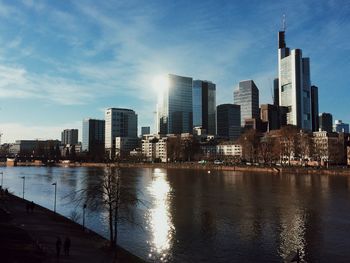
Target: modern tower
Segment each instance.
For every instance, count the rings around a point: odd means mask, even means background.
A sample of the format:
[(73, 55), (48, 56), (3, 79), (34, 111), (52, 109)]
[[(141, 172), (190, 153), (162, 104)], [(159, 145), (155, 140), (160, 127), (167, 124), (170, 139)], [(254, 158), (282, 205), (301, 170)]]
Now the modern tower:
[(103, 158), (104, 154), (105, 134), (105, 122), (104, 120), (100, 120), (87, 118), (83, 120), (82, 139), (82, 151), (88, 152), (91, 158)]
[(319, 114), (319, 130), (321, 131), (332, 132), (333, 128), (332, 129), (333, 122), (333, 118), (331, 113), (323, 113)]
[(230, 104), (222, 104), (217, 106), (217, 135), (231, 140), (234, 140), (239, 138), (241, 130), (241, 118), (240, 105)]
[(216, 134), (216, 86), (213, 82), (198, 80), (194, 80), (193, 83), (192, 97), (193, 99), (193, 127), (198, 127), (199, 126), (206, 130), (207, 134), (214, 135)]
[(255, 84), (253, 80), (244, 80), (246, 81), (241, 81), (238, 86), (234, 92), (234, 104), (239, 105), (240, 105), (241, 117), (241, 126), (243, 127), (245, 123), (245, 119), (259, 119), (259, 91)]
[(312, 127), (312, 131), (318, 131), (319, 129), (319, 115), (318, 96), (318, 87), (314, 86), (311, 86), (311, 113)]
[(61, 132), (61, 141), (63, 145), (67, 144), (74, 145), (78, 144), (78, 129), (66, 129)]
[(192, 78), (168, 74), (164, 81), (159, 81), (158, 84), (163, 86), (158, 88), (162, 92), (159, 95), (157, 110), (159, 122), (158, 125), (158, 132), (161, 134), (172, 134), (191, 133), (193, 126), (193, 119), (192, 96)]
[(285, 40), (285, 31), (280, 31), (278, 34), (278, 56), (279, 102), (280, 106), (288, 107), (287, 118), (287, 124), (291, 124), (307, 130), (312, 130), (311, 101), (310, 67), (309, 58), (303, 58), (301, 49), (290, 50), (286, 45)]
[(275, 78), (273, 82), (273, 90), (274, 88), (273, 92), (274, 96), (273, 94), (273, 104), (277, 106), (279, 106), (279, 79), (277, 78)]
[(342, 120), (335, 120), (334, 127), (333, 125), (333, 130), (334, 132), (338, 132), (349, 133), (349, 124), (342, 122)]
[(134, 111), (130, 109), (116, 108), (110, 108), (105, 111), (105, 149), (107, 153), (108, 153), (110, 157), (115, 157), (116, 137), (124, 137), (137, 138), (137, 115)]

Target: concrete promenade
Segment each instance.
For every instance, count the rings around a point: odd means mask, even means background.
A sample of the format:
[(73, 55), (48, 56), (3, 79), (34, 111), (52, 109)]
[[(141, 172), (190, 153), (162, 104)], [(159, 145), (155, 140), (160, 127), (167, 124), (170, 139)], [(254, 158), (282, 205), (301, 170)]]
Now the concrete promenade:
[[(143, 262), (123, 249), (118, 249), (118, 260), (115, 259), (115, 250), (109, 248), (109, 241), (95, 233), (90, 231), (84, 231), (80, 225), (73, 222), (66, 218), (36, 204), (32, 212), (27, 210), (26, 207), (29, 202), (18, 197), (8, 194), (2, 194), (0, 201), (0, 208), (8, 212), (12, 219), (9, 225), (15, 226), (26, 231), (36, 244), (37, 243), (43, 252), (44, 258), (43, 262), (59, 262), (63, 263), (68, 262), (100, 263), (121, 262)], [(71, 241), (70, 253), (69, 257), (64, 255), (63, 243), (66, 237), (69, 237)], [(61, 252), (58, 258), (56, 254), (56, 243), (57, 237), (61, 237), (62, 243)]]

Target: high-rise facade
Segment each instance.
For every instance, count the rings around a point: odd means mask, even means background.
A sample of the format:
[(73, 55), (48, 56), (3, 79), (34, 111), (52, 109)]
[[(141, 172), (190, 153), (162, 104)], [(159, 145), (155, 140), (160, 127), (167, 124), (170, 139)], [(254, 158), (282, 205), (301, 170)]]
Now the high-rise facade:
[(66, 129), (61, 132), (61, 141), (63, 145), (67, 144), (74, 145), (78, 144), (78, 129)]
[(239, 138), (241, 131), (241, 118), (240, 105), (230, 104), (222, 104), (217, 106), (217, 135), (231, 140), (234, 140)]
[(279, 102), (280, 106), (288, 107), (287, 118), (287, 124), (295, 125), (303, 129), (312, 130), (311, 101), (310, 67), (309, 58), (302, 58), (302, 51), (299, 49), (290, 50), (286, 45), (285, 40), (285, 31), (280, 31), (278, 34), (278, 56)]
[(206, 130), (207, 134), (216, 135), (216, 86), (213, 82), (198, 80), (194, 80), (193, 83), (192, 97), (193, 99), (193, 127), (201, 127)]
[(277, 78), (275, 78), (273, 82), (273, 87), (274, 91), (273, 102), (274, 105), (279, 106), (279, 79)]
[(321, 131), (332, 132), (333, 128), (332, 127), (333, 123), (333, 119), (332, 114), (328, 113), (322, 113), (320, 114), (319, 115), (319, 130)]
[(105, 121), (103, 120), (92, 119), (88, 118), (83, 120), (82, 139), (82, 151), (88, 152), (90, 156), (94, 158), (98, 157), (102, 158), (104, 154), (105, 134)]
[(244, 80), (246, 81), (241, 81), (238, 86), (234, 92), (234, 104), (239, 105), (240, 105), (241, 117), (241, 126), (243, 127), (245, 123), (245, 119), (253, 119), (251, 118), (259, 119), (259, 91), (255, 84), (253, 80)]
[(115, 142), (117, 137), (126, 137), (137, 138), (137, 115), (134, 111), (130, 109), (116, 108), (110, 108), (105, 111), (105, 149), (108, 154), (112, 159), (115, 155), (115, 149), (116, 145)]
[(144, 126), (146, 127), (141, 127), (141, 136), (145, 135), (150, 134), (150, 127), (148, 126)]
[(314, 86), (311, 86), (311, 113), (312, 127), (312, 131), (318, 131), (319, 129), (319, 115), (318, 96), (318, 87)]
[(342, 122), (342, 120), (335, 120), (334, 127), (333, 125), (333, 130), (334, 132), (338, 132), (349, 133), (349, 124), (347, 123)]
[(172, 134), (191, 133), (193, 126), (193, 118), (192, 95), (192, 78), (168, 74), (166, 77), (166, 81), (162, 81), (161, 83), (164, 87), (156, 87), (162, 92), (159, 94), (159, 98), (157, 108), (158, 120), (158, 133), (163, 134)]

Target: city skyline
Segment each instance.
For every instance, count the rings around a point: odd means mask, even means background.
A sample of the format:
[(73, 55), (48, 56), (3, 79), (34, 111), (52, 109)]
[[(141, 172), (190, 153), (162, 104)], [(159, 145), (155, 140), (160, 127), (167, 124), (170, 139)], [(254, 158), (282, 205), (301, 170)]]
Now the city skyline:
[[(343, 76), (350, 68), (344, 53), (348, 52), (346, 31), (350, 26), (350, 4), (344, 1), (302, 2), (272, 3), (263, 5), (259, 2), (243, 3), (212, 3), (205, 1), (188, 4), (180, 1), (170, 4), (154, 1), (141, 6), (137, 2), (127, 3), (105, 3), (95, 6), (92, 1), (82, 5), (78, 3), (15, 1), (11, 3), (0, 1), (0, 44), (0, 130), (3, 134), (2, 143), (21, 139), (46, 138), (57, 139), (64, 128), (81, 130), (82, 119), (88, 117), (102, 119), (106, 108), (113, 107), (134, 109), (139, 117), (139, 126), (149, 126), (154, 130), (155, 93), (150, 84), (157, 75), (169, 73), (213, 81), (217, 88), (217, 105), (224, 103), (233, 103), (232, 93), (238, 82), (244, 79), (253, 79), (260, 91), (260, 104), (272, 103), (273, 80), (277, 75), (277, 33), (281, 28), (282, 13), (287, 15), (286, 41), (290, 47), (302, 49), (305, 56), (310, 57), (311, 82), (319, 88), (319, 112), (330, 112), (334, 118), (350, 123), (350, 114), (347, 108), (348, 81)], [(178, 18), (169, 17), (173, 12), (179, 13)]]

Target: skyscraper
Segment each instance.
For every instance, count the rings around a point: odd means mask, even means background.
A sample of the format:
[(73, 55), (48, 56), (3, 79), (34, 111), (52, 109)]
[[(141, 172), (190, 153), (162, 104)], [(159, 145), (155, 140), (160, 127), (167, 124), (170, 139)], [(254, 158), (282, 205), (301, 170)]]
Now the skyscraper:
[(179, 76), (171, 74), (168, 74), (165, 80), (158, 83), (163, 86), (158, 88), (160, 91), (157, 108), (158, 117), (159, 121), (158, 125), (158, 130), (160, 134), (172, 134), (191, 133), (193, 126), (193, 119), (192, 96), (192, 78)]
[(319, 127), (320, 131), (323, 131), (332, 132), (333, 128), (332, 127), (333, 123), (333, 119), (332, 114), (328, 113), (323, 113), (319, 114)]
[(277, 78), (275, 78), (273, 82), (274, 93), (273, 102), (274, 105), (279, 106), (279, 79)]
[(82, 151), (88, 152), (91, 158), (103, 158), (104, 154), (105, 134), (105, 121), (103, 120), (91, 119), (88, 118), (83, 120), (82, 141)]
[(334, 127), (333, 125), (333, 130), (334, 132), (338, 132), (349, 133), (349, 124), (341, 122), (343, 121), (341, 120), (335, 120)]
[(241, 130), (241, 118), (240, 105), (230, 104), (222, 104), (217, 106), (217, 135), (231, 140), (234, 140), (239, 138)]
[(259, 117), (259, 91), (255, 84), (253, 80), (244, 80), (246, 81), (241, 81), (238, 86), (234, 92), (234, 102), (236, 105), (240, 105), (241, 117), (241, 126), (243, 127), (245, 123), (245, 119), (251, 119), (253, 118), (258, 119)]
[(206, 130), (207, 134), (216, 135), (216, 86), (213, 82), (198, 80), (194, 80), (193, 83), (192, 97), (193, 99), (193, 126), (199, 126)]
[(107, 151), (112, 159), (115, 155), (115, 147), (116, 137), (126, 137), (137, 138), (137, 115), (134, 111), (130, 109), (114, 108), (110, 108), (105, 111), (105, 147), (106, 153)]
[(67, 144), (74, 145), (78, 144), (78, 129), (66, 129), (61, 132), (61, 141), (63, 145)]
[(141, 127), (141, 136), (145, 135), (150, 134), (150, 127), (148, 126), (144, 126), (146, 127)]
[(279, 88), (279, 105), (288, 107), (287, 118), (287, 124), (295, 125), (303, 129), (310, 130), (312, 129), (311, 110), (310, 63), (308, 58), (303, 58), (301, 49), (290, 50), (286, 45), (285, 40), (285, 31), (280, 31), (278, 34), (278, 56)]
[(319, 127), (319, 118), (318, 95), (318, 87), (314, 86), (311, 86), (311, 113), (312, 127), (312, 131), (318, 131)]

